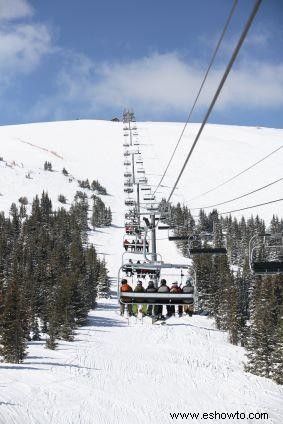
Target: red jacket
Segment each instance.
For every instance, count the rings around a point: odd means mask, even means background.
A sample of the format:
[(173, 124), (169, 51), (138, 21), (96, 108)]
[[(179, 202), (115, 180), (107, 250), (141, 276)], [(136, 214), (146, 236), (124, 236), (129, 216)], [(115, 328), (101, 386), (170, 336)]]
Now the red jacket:
[(128, 284), (122, 284), (120, 290), (122, 292), (132, 292), (133, 290), (131, 286), (127, 283)]

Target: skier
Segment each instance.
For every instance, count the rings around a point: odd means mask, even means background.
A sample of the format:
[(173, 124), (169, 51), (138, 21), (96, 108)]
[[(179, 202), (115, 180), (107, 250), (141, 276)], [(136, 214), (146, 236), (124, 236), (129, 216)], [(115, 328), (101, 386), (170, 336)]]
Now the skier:
[[(169, 286), (168, 288), (167, 283), (165, 279), (161, 279), (159, 288), (158, 289), (158, 293), (169, 293), (170, 291)], [(162, 319), (164, 319), (164, 317), (162, 314), (163, 310), (163, 306), (162, 305), (158, 305), (157, 310), (157, 316)], [(170, 314), (170, 306), (168, 305), (166, 305), (167, 315), (169, 318)]]
[(128, 277), (131, 277), (133, 274), (131, 266), (133, 264), (132, 258), (131, 260), (130, 258), (128, 264), (130, 265), (129, 267), (125, 267), (122, 269), (126, 272), (126, 276)]
[[(182, 288), (178, 286), (178, 282), (174, 282), (172, 285), (171, 290), (170, 288), (170, 293), (177, 293), (175, 294), (183, 293), (183, 292)], [(170, 316), (175, 315), (175, 305), (170, 305)], [(178, 315), (181, 317), (183, 313), (183, 307), (182, 305), (178, 305)]]
[[(154, 286), (154, 282), (150, 280), (148, 283), (148, 286), (145, 291), (147, 292), (145, 293), (155, 293), (157, 292), (157, 288)], [(149, 316), (152, 316), (153, 304), (149, 304), (147, 309), (147, 313), (145, 313)], [(158, 307), (156, 304), (154, 307), (154, 313), (153, 315), (157, 315), (158, 313)], [(154, 303), (154, 299), (150, 299), (151, 302)]]
[(146, 252), (149, 252), (149, 243), (146, 239), (145, 246), (146, 244)]
[(128, 251), (129, 244), (130, 244), (128, 240), (126, 238), (123, 243), (123, 244), (125, 251)]
[[(193, 305), (194, 301), (193, 297), (190, 299), (186, 299), (185, 303), (187, 304), (185, 305), (184, 306), (184, 313), (190, 315), (188, 316), (192, 316), (193, 310)], [(189, 278), (186, 282), (186, 284), (183, 289), (183, 293), (190, 294), (194, 295), (194, 288), (190, 279)]]
[[(133, 292), (132, 288), (128, 283), (126, 279), (122, 279), (121, 284), (120, 293), (121, 291), (121, 297), (123, 292)], [(125, 304), (121, 302), (120, 303), (120, 315), (124, 315), (125, 309)], [(132, 313), (132, 305), (128, 304), (127, 307), (128, 313), (131, 317)], [(123, 302), (129, 302), (129, 299), (124, 297)]]
[(130, 242), (131, 252), (135, 252), (136, 248), (136, 244), (135, 240), (133, 240)]
[[(135, 293), (144, 293), (145, 291), (145, 290), (142, 284), (142, 281), (139, 280), (134, 290)], [(138, 312), (138, 304), (142, 303), (142, 297), (136, 299), (137, 303), (133, 305), (132, 311), (133, 313), (133, 315), (137, 316)], [(140, 311), (141, 311), (144, 316), (143, 306)]]

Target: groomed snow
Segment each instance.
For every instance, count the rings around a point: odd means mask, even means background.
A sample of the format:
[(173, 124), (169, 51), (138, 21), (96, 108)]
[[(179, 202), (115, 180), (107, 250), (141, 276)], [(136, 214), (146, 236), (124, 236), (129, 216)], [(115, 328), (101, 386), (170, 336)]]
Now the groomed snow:
[[(201, 422), (201, 419), (173, 420), (169, 413), (180, 412), (210, 413), (215, 412), (269, 413), (269, 420), (234, 419), (226, 420), (206, 420), (210, 422), (249, 423), (253, 422), (279, 424), (283, 417), (282, 388), (269, 380), (243, 372), (244, 350), (228, 343), (226, 334), (215, 329), (212, 320), (199, 316), (169, 319), (166, 326), (154, 326), (145, 319), (143, 324), (132, 317), (129, 323), (118, 315), (117, 302), (113, 291), (112, 299), (100, 301), (97, 309), (91, 312), (88, 325), (78, 330), (74, 343), (60, 342), (57, 351), (44, 350), (44, 341), (29, 343), (29, 355), (23, 365), (1, 364), (0, 424), (132, 424), (186, 422)], [(109, 195), (102, 198), (113, 209), (113, 227), (93, 232), (90, 236), (100, 254), (106, 259), (114, 291), (117, 272), (121, 262), (124, 206), (123, 179), (123, 135), (122, 124), (102, 121), (76, 121), (0, 127), (0, 154), (4, 160), (0, 165), (0, 209), (8, 212), (11, 202), (26, 194), (29, 200), (44, 189), (51, 195), (55, 207), (60, 205), (56, 197), (62, 192), (70, 202), (79, 187), (75, 180), (71, 182), (60, 173), (64, 166), (76, 179), (98, 179), (109, 191)], [(194, 196), (232, 176), (281, 145), (283, 130), (209, 125), (196, 151), (191, 170), (186, 173), (175, 200)], [(151, 181), (156, 182), (182, 127), (182, 124), (155, 123), (142, 123), (138, 125), (145, 165)], [(281, 177), (283, 159), (282, 150), (234, 184), (212, 193), (210, 198), (199, 198), (203, 202), (219, 202), (255, 188)], [(177, 252), (174, 244), (167, 241), (164, 232), (158, 231), (158, 250), (166, 261), (185, 262)], [(282, 217), (282, 204), (278, 203), (258, 210), (261, 216), (268, 219), (275, 213)], [(276, 184), (270, 191), (266, 191), (264, 201), (282, 197), (282, 185)], [(244, 204), (260, 203), (264, 192), (259, 192), (257, 197), (247, 198)], [(42, 171), (45, 160), (52, 162), (54, 173)], [(177, 168), (176, 162), (165, 185), (173, 181)], [(184, 144), (180, 151), (179, 162), (184, 159)], [(32, 179), (24, 178), (30, 170)], [(196, 123), (191, 131), (198, 129)]]

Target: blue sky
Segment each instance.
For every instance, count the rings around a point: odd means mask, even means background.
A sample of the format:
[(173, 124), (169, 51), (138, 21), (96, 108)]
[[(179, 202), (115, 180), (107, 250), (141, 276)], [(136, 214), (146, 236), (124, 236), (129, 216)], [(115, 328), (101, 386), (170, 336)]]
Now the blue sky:
[[(0, 0), (0, 125), (31, 122), (77, 119), (110, 119), (115, 116), (120, 117), (125, 107), (133, 108), (138, 120), (185, 121), (219, 36), (232, 5), (232, 0), (119, 0)], [(261, 7), (233, 69), (210, 119), (214, 123), (275, 127), (282, 128), (283, 88), (283, 0), (263, 0)], [(230, 27), (192, 119), (195, 123), (201, 120), (217, 86), (236, 41), (253, 6), (255, 0), (238, 0), (237, 8)]]

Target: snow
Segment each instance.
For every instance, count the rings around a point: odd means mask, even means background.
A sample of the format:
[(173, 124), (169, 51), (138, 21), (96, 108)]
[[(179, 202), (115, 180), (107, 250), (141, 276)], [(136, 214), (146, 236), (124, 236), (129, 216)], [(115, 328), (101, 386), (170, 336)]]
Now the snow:
[[(124, 208), (123, 177), (123, 124), (103, 121), (73, 121), (0, 127), (0, 155), (4, 160), (0, 165), (0, 209), (8, 213), (11, 202), (17, 202), (20, 196), (27, 196), (30, 203), (34, 195), (48, 190), (55, 207), (62, 205), (56, 200), (60, 193), (65, 195), (70, 203), (79, 187), (75, 179), (71, 182), (60, 172), (64, 166), (76, 179), (97, 179), (110, 193), (102, 199), (113, 210), (113, 226), (91, 232), (90, 237), (100, 255), (105, 258), (113, 284), (112, 299), (100, 301), (97, 310), (90, 312), (88, 326), (78, 329), (74, 343), (60, 342), (57, 351), (45, 350), (43, 341), (29, 343), (29, 355), (22, 365), (1, 363), (0, 424), (131, 424), (185, 422), (200, 422), (200, 418), (192, 420), (172, 419), (169, 413), (180, 412), (268, 412), (269, 418), (255, 422), (281, 423), (283, 416), (282, 388), (269, 380), (243, 372), (244, 349), (228, 343), (226, 333), (215, 329), (213, 320), (201, 316), (170, 318), (164, 326), (153, 325), (145, 319), (143, 323), (131, 317), (129, 324), (119, 316), (115, 291), (117, 271), (121, 264)], [(208, 125), (192, 157), (192, 161), (181, 182), (173, 201), (192, 198), (234, 175), (282, 145), (283, 130)], [(182, 128), (182, 123), (137, 123), (146, 172), (153, 184), (157, 182)], [(205, 197), (190, 202), (191, 207), (219, 202), (237, 196), (281, 177), (283, 158), (283, 149), (238, 179)], [(245, 199), (227, 205), (227, 210), (282, 197), (282, 182)], [(158, 251), (165, 261), (183, 263), (187, 261), (177, 251), (175, 245), (166, 240), (166, 231), (157, 231)], [(199, 124), (193, 124), (188, 136), (184, 140), (164, 185), (171, 185)], [(247, 212), (246, 216), (257, 213), (269, 220), (274, 212), (283, 217), (282, 202)], [(45, 160), (52, 163), (54, 172), (42, 171)], [(237, 423), (237, 419), (224, 420), (217, 419), (207, 421)], [(245, 417), (241, 422), (250, 423), (254, 421)], [(168, 193), (161, 189), (159, 197)], [(29, 171), (32, 179), (24, 178)]]

